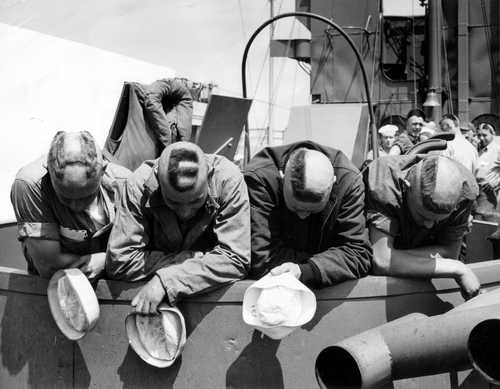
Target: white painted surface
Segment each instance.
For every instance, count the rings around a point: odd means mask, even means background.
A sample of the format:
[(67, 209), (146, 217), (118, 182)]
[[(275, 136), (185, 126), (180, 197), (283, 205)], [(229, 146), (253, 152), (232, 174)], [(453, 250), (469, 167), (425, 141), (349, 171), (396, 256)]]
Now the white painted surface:
[(19, 168), (47, 151), (51, 139), (57, 130), (90, 130), (102, 147), (114, 115), (124, 80), (148, 83), (160, 78), (175, 76), (174, 71), (166, 67), (154, 65), (145, 62), (78, 43), (0, 23), (0, 52), (9, 54), (2, 56), (0, 63), (0, 178), (0, 222), (14, 218), (9, 198), (10, 188), (13, 179)]

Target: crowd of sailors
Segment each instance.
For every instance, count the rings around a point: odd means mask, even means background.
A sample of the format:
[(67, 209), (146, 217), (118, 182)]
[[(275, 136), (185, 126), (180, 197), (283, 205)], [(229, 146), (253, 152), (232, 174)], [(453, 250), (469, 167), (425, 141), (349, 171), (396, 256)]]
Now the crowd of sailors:
[[(465, 299), (480, 293), (480, 283), (473, 271), (459, 259), (464, 238), (471, 228), (471, 219), (480, 190), (490, 195), (498, 192), (500, 181), (490, 170), (499, 163), (499, 149), (493, 141), (494, 129), (487, 123), (476, 131), (470, 124), (462, 124), (452, 115), (444, 115), (438, 126), (427, 122), (419, 110), (408, 113), (407, 127), (402, 132), (390, 124), (380, 127), (380, 157), (370, 163), (360, 172), (342, 151), (309, 141), (265, 148), (256, 153), (243, 171), (223, 156), (206, 154), (196, 144), (184, 141), (167, 144), (157, 159), (145, 161), (133, 172), (105, 157), (90, 132), (58, 132), (54, 137), (47, 154), (20, 169), (12, 186), (11, 199), (18, 224), (18, 235), (30, 273), (49, 278), (59, 269), (78, 267), (92, 280), (103, 278), (131, 281), (147, 281), (132, 301), (137, 313), (155, 313), (161, 301), (175, 306), (182, 298), (242, 279), (289, 273), (314, 289), (373, 274), (426, 278), (455, 278)], [(440, 131), (453, 132), (455, 137), (446, 150), (423, 155), (405, 154), (412, 145)]]
[[(480, 194), (472, 211), (475, 219), (500, 222), (500, 215), (497, 210), (498, 196), (500, 189), (500, 144), (495, 141), (496, 132), (493, 124), (486, 122), (475, 125), (471, 122), (461, 122), (454, 114), (444, 114), (438, 124), (432, 121), (426, 121), (424, 112), (418, 109), (413, 109), (408, 112), (406, 126), (399, 127), (394, 124), (385, 124), (378, 129), (379, 139), (379, 156), (396, 155), (406, 154), (413, 146), (430, 138), (438, 137), (443, 134), (451, 134), (455, 137), (446, 143), (446, 148), (441, 151), (431, 151), (430, 154), (436, 154), (446, 156), (463, 164), (475, 177), (480, 187)], [(368, 153), (367, 160), (373, 160), (373, 150)]]

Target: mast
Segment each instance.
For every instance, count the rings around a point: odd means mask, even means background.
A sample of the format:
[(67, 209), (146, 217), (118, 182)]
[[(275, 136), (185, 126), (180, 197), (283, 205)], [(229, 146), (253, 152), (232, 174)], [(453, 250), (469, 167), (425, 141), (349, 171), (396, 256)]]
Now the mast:
[[(274, 76), (274, 62), (273, 57), (269, 54), (269, 65), (268, 88), (268, 101), (269, 99), (268, 108), (268, 125), (266, 131), (267, 145), (270, 146), (272, 145), (272, 140), (273, 132), (272, 128), (273, 112), (273, 104), (272, 106), (273, 98), (273, 92), (274, 84), (273, 86)], [(270, 26), (270, 33), (269, 44), (271, 45), (274, 39), (274, 33), (275, 27), (273, 22)], [(270, 19), (274, 18), (274, 0), (270, 0)]]
[(469, 121), (469, 35), (468, 31), (469, 17), (469, 9), (468, 0), (459, 0), (458, 3), (458, 109), (459, 119), (462, 121)]
[(442, 83), (441, 64), (442, 31), (441, 16), (441, 0), (429, 0), (428, 6), (429, 18), (429, 43), (428, 47), (429, 71), (429, 85), (426, 99), (423, 105), (426, 109), (428, 117), (432, 119), (434, 122), (438, 123), (441, 117), (442, 106), (441, 103), (441, 87)]

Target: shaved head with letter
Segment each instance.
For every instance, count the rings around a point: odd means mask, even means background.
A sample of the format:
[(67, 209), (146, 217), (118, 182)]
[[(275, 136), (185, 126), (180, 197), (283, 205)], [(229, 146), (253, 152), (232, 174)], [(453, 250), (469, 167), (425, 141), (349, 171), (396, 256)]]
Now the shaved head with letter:
[(200, 148), (195, 144), (187, 142), (177, 142), (166, 147), (160, 157), (158, 167), (158, 174), (162, 195), (165, 202), (177, 215), (182, 220), (188, 220), (193, 217), (205, 201), (208, 189), (207, 182), (207, 176), (208, 172), (206, 160), (204, 154)]
[(320, 212), (326, 205), (330, 197), (330, 193), (335, 180), (334, 170), (331, 162), (324, 154), (316, 150), (312, 150), (304, 148), (299, 148), (291, 154), (286, 164), (284, 174), (284, 196), (286, 204), (289, 210), (296, 213), (301, 218), (305, 218), (314, 213)]

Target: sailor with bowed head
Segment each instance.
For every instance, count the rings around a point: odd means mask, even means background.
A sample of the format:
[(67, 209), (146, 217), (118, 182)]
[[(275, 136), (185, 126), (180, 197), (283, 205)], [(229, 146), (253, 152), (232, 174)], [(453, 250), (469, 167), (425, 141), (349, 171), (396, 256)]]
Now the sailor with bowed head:
[(49, 279), (57, 270), (78, 267), (91, 278), (97, 277), (104, 269), (105, 253), (108, 239), (115, 213), (114, 201), (116, 188), (124, 182), (130, 171), (124, 167), (105, 161), (91, 134), (87, 131), (75, 132), (60, 131), (54, 136), (47, 156), (43, 156), (23, 167), (17, 174), (11, 190), (11, 199), (18, 225), (18, 237), (21, 242), (24, 255), (28, 264), (28, 271)]
[(162, 300), (174, 306), (180, 298), (238, 280), (246, 276), (250, 262), (250, 209), (246, 184), (237, 166), (222, 156), (206, 154), (195, 144), (186, 142), (177, 142), (166, 147), (158, 159), (144, 162), (128, 179), (120, 195), (114, 227), (111, 233), (106, 264), (107, 275), (111, 278), (130, 281), (149, 280), (132, 301), (137, 313), (154, 314)]
[(371, 265), (372, 253), (365, 228), (364, 205), (364, 186), (360, 173), (341, 151), (307, 141), (282, 146), (265, 148), (254, 156), (246, 168), (245, 177), (248, 187), (251, 206), (252, 240), (252, 252), (251, 277), (258, 278), (270, 272), (274, 275), (288, 273), (311, 287), (329, 286), (345, 280), (358, 278), (367, 274)]
[(460, 163), (446, 157), (433, 155), (429, 156), (415, 155), (411, 156), (392, 156), (374, 161), (369, 165), (365, 175), (367, 223), (373, 248), (373, 270), (375, 274), (406, 277), (427, 278), (454, 278), (460, 287), (465, 298), (470, 298), (480, 292), (480, 284), (476, 276), (468, 266), (457, 260), (464, 235), (469, 231), (473, 204), (478, 194), (478, 186), (472, 173)]

